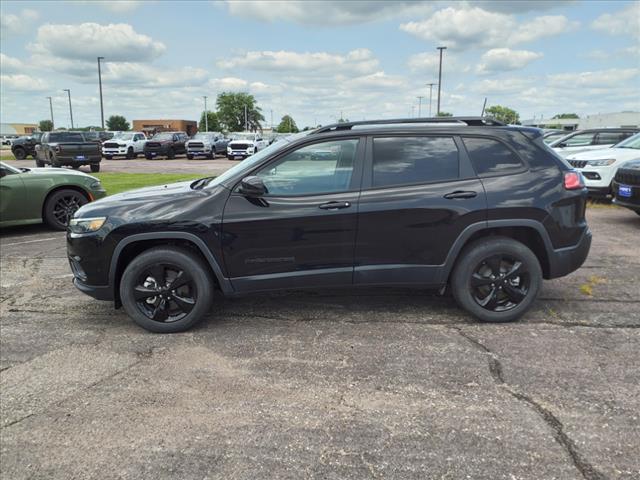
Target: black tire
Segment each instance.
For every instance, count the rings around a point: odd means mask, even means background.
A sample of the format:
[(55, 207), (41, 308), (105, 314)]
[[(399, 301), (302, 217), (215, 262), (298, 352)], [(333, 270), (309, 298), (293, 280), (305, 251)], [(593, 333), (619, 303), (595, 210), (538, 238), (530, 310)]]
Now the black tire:
[(171, 147), (167, 152), (167, 159), (174, 159), (175, 157), (175, 153), (173, 149)]
[(36, 157), (35, 159), (36, 167), (40, 168), (44, 168), (45, 166), (45, 165), (44, 161), (40, 160)]
[(132, 159), (135, 158), (135, 155), (132, 147), (129, 147), (127, 150), (126, 158), (128, 159)]
[(145, 158), (148, 160), (152, 160), (153, 158), (153, 156), (149, 154), (145, 154)]
[(111, 155), (105, 155), (104, 158), (108, 160), (110, 160), (114, 157)]
[(477, 240), (468, 246), (461, 252), (451, 277), (452, 293), (459, 306), (480, 320), (487, 322), (510, 322), (518, 319), (528, 310), (537, 296), (542, 283), (542, 270), (536, 255), (525, 245), (508, 237), (491, 237)]
[(20, 147), (16, 147), (13, 151), (14, 156), (16, 160), (24, 160), (27, 156), (26, 150), (24, 148)]
[(52, 228), (58, 230), (65, 230), (69, 220), (76, 210), (89, 201), (86, 196), (78, 191), (70, 189), (62, 189), (51, 193), (45, 202), (43, 213), (43, 219), (46, 224)]
[(188, 154), (186, 156), (188, 160), (192, 160), (194, 159), (194, 155)]
[(216, 155), (216, 151), (215, 148), (212, 148), (211, 152), (207, 155), (207, 158), (210, 159), (215, 159)]
[(97, 164), (90, 164), (90, 168), (91, 172), (92, 172), (96, 173), (100, 171), (100, 165), (99, 163)]
[[(137, 256), (129, 263), (122, 276), (120, 283), (120, 297), (125, 311), (134, 322), (148, 331), (160, 333), (175, 333), (187, 330), (203, 319), (211, 308), (214, 291), (214, 283), (207, 267), (202, 260), (184, 249), (169, 247), (158, 247), (146, 251)], [(172, 290), (171, 285), (178, 278), (188, 279), (188, 283)], [(159, 281), (156, 277), (161, 277)]]
[(72, 165), (72, 167), (74, 170), (78, 170), (80, 167), (80, 165)]

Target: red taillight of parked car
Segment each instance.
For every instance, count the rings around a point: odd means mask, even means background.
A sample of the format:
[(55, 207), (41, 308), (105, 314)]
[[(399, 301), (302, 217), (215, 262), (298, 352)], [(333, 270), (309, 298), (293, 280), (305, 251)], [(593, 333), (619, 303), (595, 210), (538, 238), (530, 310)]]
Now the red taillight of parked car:
[(564, 174), (564, 185), (565, 189), (570, 190), (582, 189), (585, 186), (582, 175), (578, 172), (573, 171), (569, 171)]

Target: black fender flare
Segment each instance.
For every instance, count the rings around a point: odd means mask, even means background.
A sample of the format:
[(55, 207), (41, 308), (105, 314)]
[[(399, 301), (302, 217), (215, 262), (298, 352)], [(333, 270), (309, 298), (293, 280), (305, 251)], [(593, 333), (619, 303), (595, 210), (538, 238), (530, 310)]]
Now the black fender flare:
[(230, 294), (234, 291), (230, 281), (224, 275), (219, 263), (205, 243), (201, 238), (191, 233), (185, 232), (150, 232), (131, 235), (123, 239), (116, 245), (110, 262), (109, 275), (109, 283), (114, 289), (115, 295), (115, 278), (119, 257), (125, 247), (135, 242), (151, 240), (178, 239), (188, 241), (196, 245), (200, 252), (207, 260), (224, 294)]

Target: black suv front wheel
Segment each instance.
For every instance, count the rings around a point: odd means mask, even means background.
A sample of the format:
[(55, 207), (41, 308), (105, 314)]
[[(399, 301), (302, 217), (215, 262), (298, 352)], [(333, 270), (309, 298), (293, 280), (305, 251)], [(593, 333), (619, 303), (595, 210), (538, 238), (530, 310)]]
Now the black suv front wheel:
[(148, 250), (133, 259), (124, 271), (120, 284), (120, 297), (126, 313), (140, 326), (148, 331), (162, 333), (173, 333), (187, 330), (201, 320), (211, 308), (214, 285), (209, 272), (198, 258), (184, 249), (163, 247)]
[(459, 305), (480, 320), (488, 322), (510, 322), (518, 319), (528, 310), (537, 296), (542, 283), (542, 271), (537, 257), (527, 246), (510, 238), (502, 237), (480, 238), (464, 249), (452, 274), (451, 285), (453, 295)]

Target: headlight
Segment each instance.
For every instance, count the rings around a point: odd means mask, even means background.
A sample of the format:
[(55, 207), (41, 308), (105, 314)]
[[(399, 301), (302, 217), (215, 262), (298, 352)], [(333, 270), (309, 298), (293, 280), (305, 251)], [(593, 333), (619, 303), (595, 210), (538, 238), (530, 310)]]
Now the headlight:
[(100, 181), (99, 180), (94, 182), (89, 185), (89, 188), (96, 190), (102, 189), (102, 186)]
[(247, 150), (248, 153), (253, 153), (255, 149), (255, 147), (251, 146), (252, 147), (248, 147)]
[(232, 152), (232, 148), (231, 147), (227, 147), (227, 152), (230, 153)]
[(74, 233), (87, 233), (94, 232), (100, 229), (104, 224), (106, 220), (106, 217), (93, 217), (91, 218), (72, 218), (69, 223), (69, 230)]
[(118, 144), (119, 147), (126, 147), (126, 144)]
[(601, 159), (597, 160), (589, 160), (588, 163), (589, 166), (607, 166), (611, 165), (616, 162), (616, 159)]

